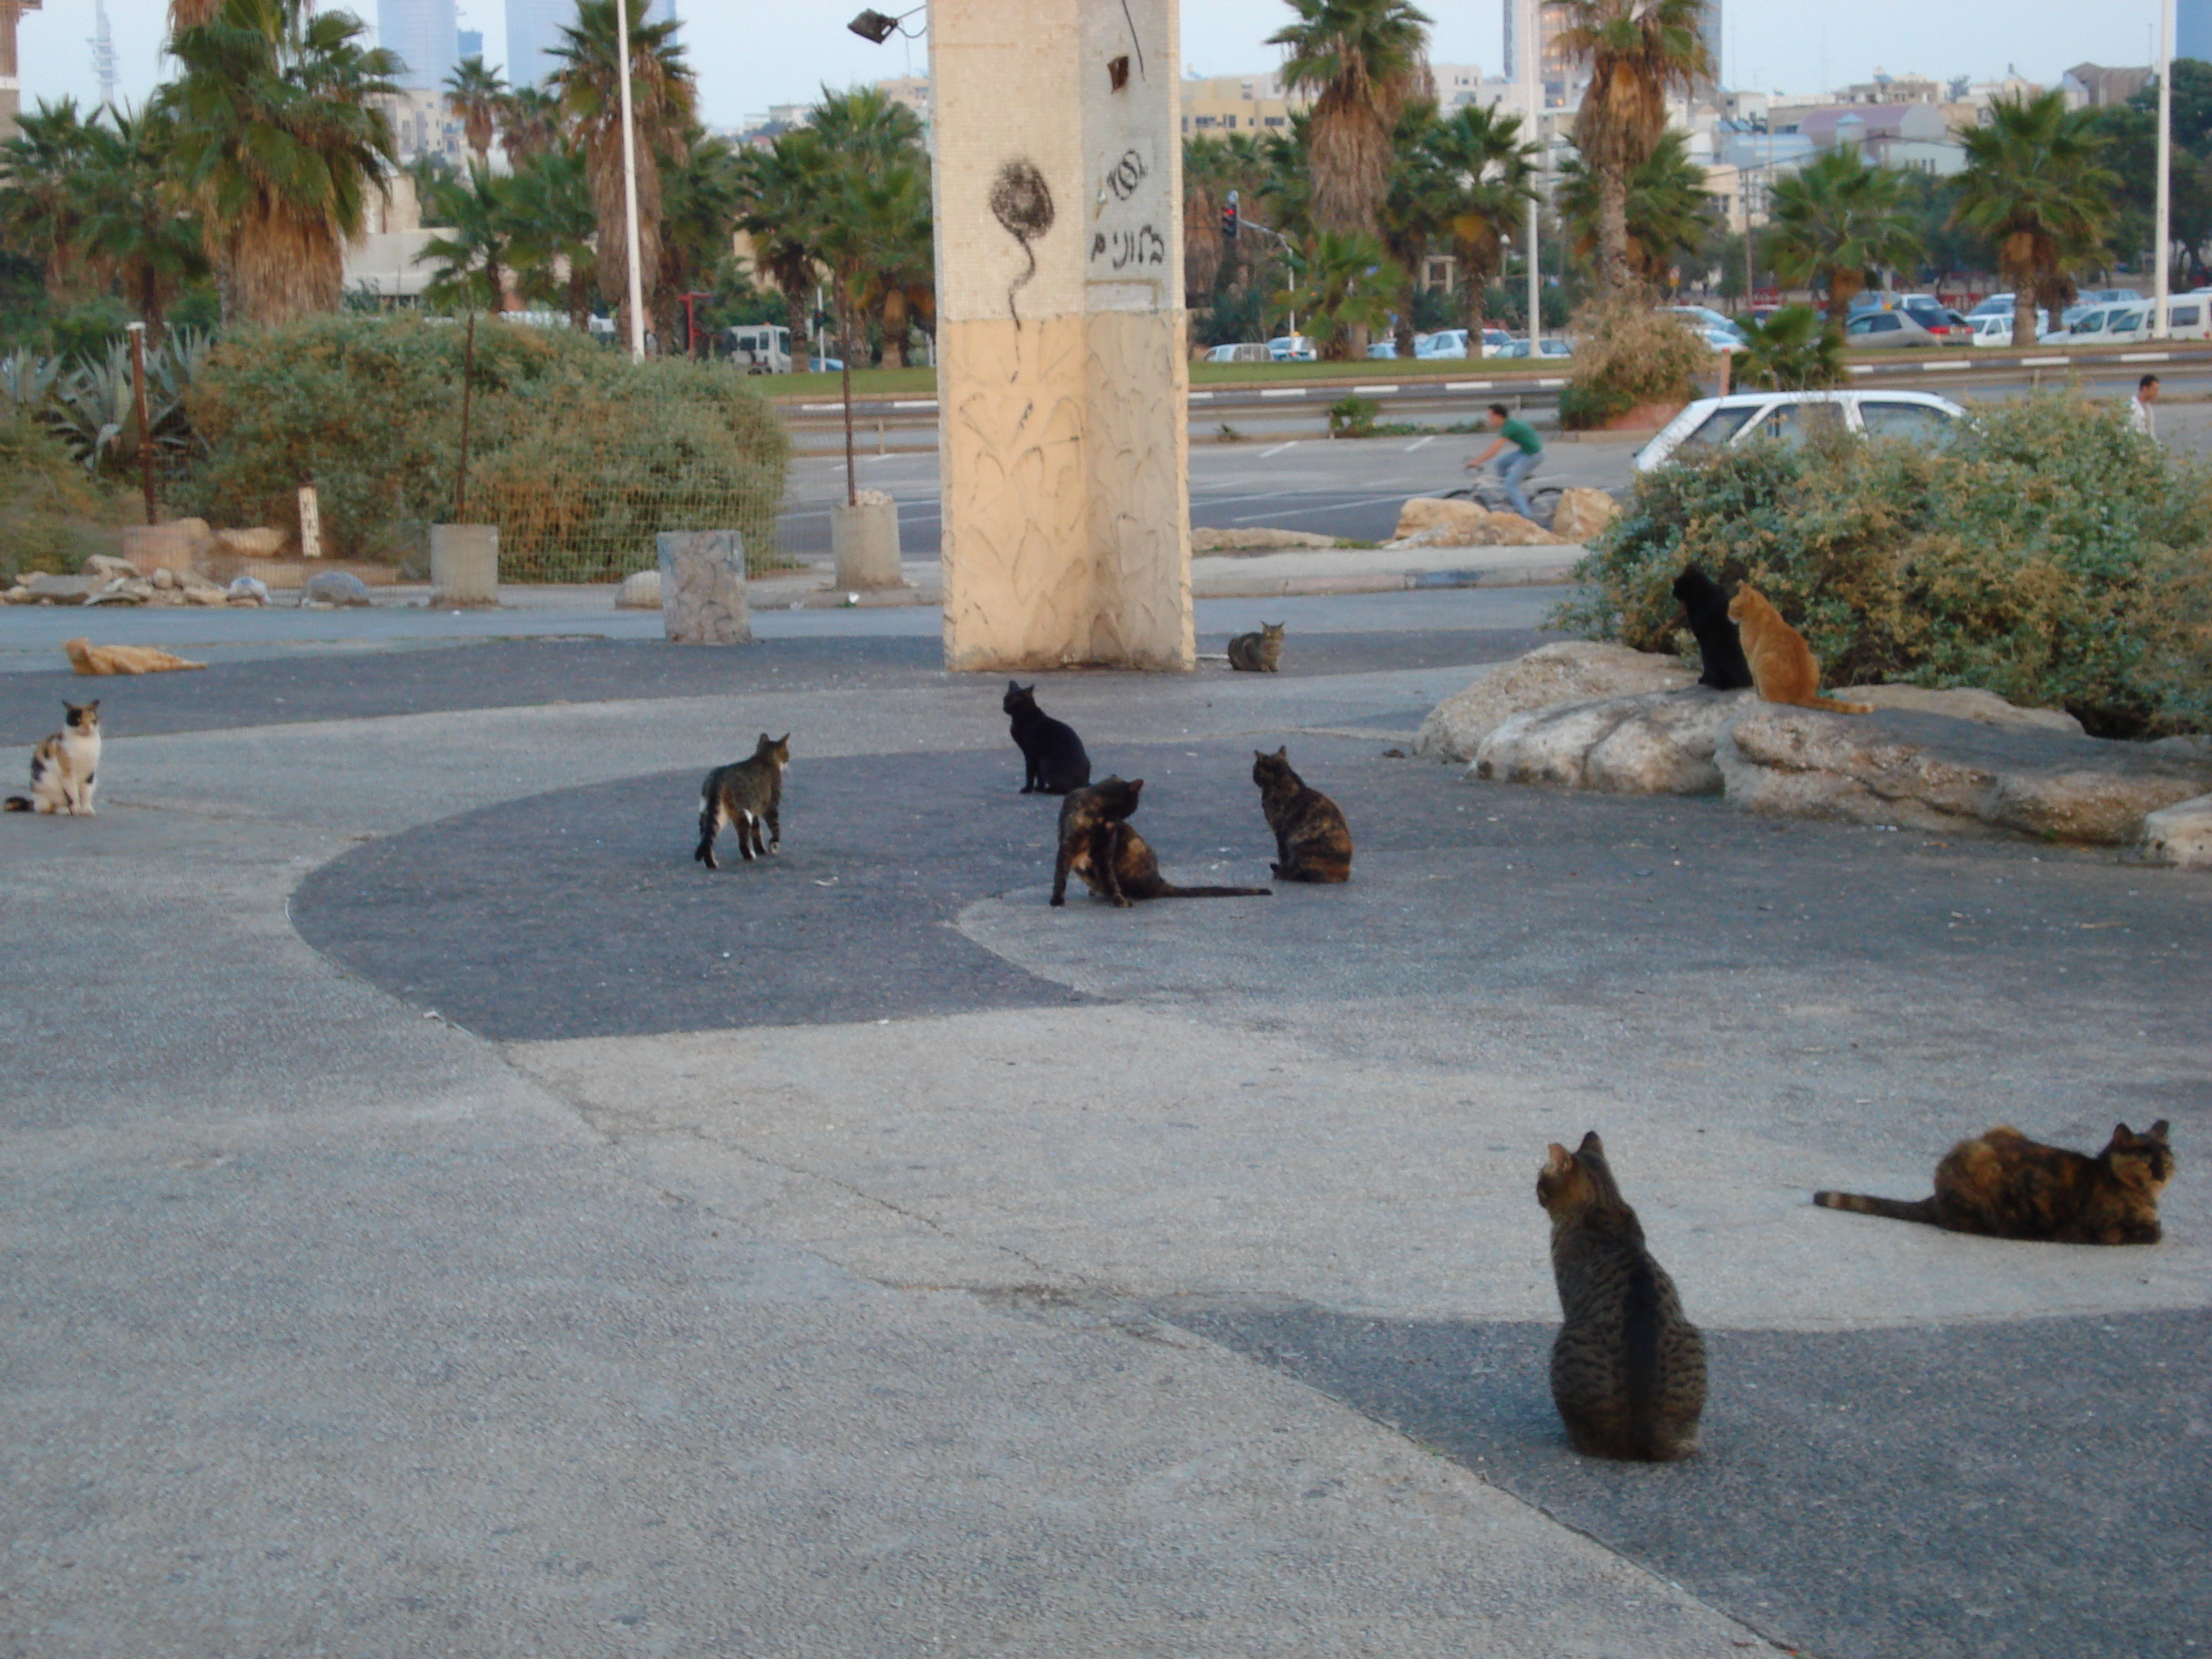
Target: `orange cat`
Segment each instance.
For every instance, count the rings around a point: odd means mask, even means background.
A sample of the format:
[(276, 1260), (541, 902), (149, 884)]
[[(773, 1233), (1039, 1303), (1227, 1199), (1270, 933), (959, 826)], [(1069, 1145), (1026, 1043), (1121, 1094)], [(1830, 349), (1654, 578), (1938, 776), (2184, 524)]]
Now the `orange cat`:
[(1728, 616), (1737, 623), (1741, 641), (1759, 696), (1765, 701), (1838, 713), (1862, 714), (1874, 712), (1872, 704), (1838, 702), (1819, 695), (1820, 665), (1803, 638), (1783, 619), (1773, 605), (1747, 584), (1741, 586), (1728, 607)]

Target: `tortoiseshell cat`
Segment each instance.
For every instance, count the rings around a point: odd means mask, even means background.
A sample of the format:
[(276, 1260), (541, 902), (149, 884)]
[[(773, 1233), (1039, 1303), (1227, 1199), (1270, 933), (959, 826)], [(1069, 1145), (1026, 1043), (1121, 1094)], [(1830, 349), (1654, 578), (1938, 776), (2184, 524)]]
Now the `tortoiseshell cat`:
[(2157, 1199), (2175, 1170), (2166, 1119), (2139, 1136), (2121, 1122), (2104, 1150), (2094, 1157), (2032, 1140), (2008, 1126), (1958, 1143), (1938, 1165), (1931, 1197), (1909, 1202), (1837, 1191), (1816, 1191), (1813, 1201), (1824, 1207), (1923, 1223), (1948, 1230), (2016, 1240), (2111, 1245), (2156, 1243), (2161, 1238)]
[[(760, 733), (754, 755), (746, 760), (715, 769), (703, 781), (696, 860), (711, 870), (718, 868), (714, 843), (722, 825), (734, 824), (742, 859), (748, 861), (780, 849), (780, 805), (782, 773), (789, 760), (788, 732), (777, 740)], [(763, 821), (769, 830), (765, 843), (761, 834)]]
[(1236, 635), (1227, 642), (1227, 655), (1231, 670), (1277, 672), (1286, 623), (1262, 624), (1260, 631)]
[(1553, 1143), (1537, 1182), (1538, 1199), (1553, 1219), (1552, 1258), (1565, 1319), (1551, 1357), (1553, 1395), (1575, 1449), (1586, 1455), (1654, 1462), (1682, 1459), (1698, 1449), (1699, 1421), (1707, 1391), (1703, 1335), (1685, 1317), (1673, 1282), (1646, 1249), (1639, 1221), (1620, 1192), (1594, 1130), (1573, 1153)]
[(1079, 738), (1071, 726), (1041, 712), (1035, 700), (1035, 685), (1025, 688), (1010, 679), (1001, 709), (1010, 717), (1012, 735), (1024, 759), (1024, 784), (1020, 793), (1065, 793), (1089, 784), (1091, 763)]
[(42, 739), (34, 748), (30, 764), (30, 794), (7, 797), (4, 811), (89, 816), (96, 815), (94, 799), (101, 744), (97, 698), (82, 706), (64, 702), (65, 719), (64, 729)]
[(1116, 777), (1070, 793), (1063, 802), (1050, 905), (1064, 906), (1069, 874), (1079, 875), (1092, 891), (1120, 908), (1128, 908), (1133, 902), (1150, 899), (1272, 896), (1271, 889), (1230, 886), (1180, 887), (1163, 879), (1152, 851), (1126, 819), (1138, 806), (1143, 780), (1125, 781)]
[(1306, 785), (1288, 762), (1286, 745), (1271, 755), (1256, 750), (1252, 775), (1261, 791), (1262, 811), (1276, 839), (1279, 857), (1270, 870), (1278, 879), (1325, 884), (1348, 882), (1353, 845), (1342, 811), (1327, 796)]

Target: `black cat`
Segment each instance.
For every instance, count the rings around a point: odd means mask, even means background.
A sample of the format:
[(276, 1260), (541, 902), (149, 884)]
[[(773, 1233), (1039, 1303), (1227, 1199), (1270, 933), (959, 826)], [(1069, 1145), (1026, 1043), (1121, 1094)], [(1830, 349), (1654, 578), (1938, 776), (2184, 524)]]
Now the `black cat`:
[(1698, 643), (1703, 666), (1698, 684), (1720, 690), (1748, 689), (1755, 683), (1741, 643), (1737, 626), (1729, 617), (1728, 597), (1717, 583), (1693, 564), (1686, 566), (1671, 587)]
[(1078, 734), (1070, 726), (1043, 714), (1036, 704), (1034, 685), (1024, 689), (1011, 679), (1002, 703), (1003, 711), (1010, 717), (1012, 738), (1024, 756), (1025, 780), (1021, 792), (1065, 794), (1087, 786), (1091, 778), (1091, 761)]

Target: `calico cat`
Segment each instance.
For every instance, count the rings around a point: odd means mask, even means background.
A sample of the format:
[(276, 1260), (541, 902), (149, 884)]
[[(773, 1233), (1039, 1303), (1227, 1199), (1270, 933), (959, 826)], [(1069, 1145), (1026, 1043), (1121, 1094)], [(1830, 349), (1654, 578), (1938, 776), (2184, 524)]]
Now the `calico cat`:
[[(742, 860), (751, 862), (757, 855), (775, 853), (780, 848), (780, 805), (782, 775), (789, 760), (789, 733), (776, 740), (762, 732), (750, 758), (716, 769), (703, 781), (696, 859), (711, 870), (718, 868), (714, 842), (724, 824), (735, 824)], [(769, 829), (766, 842), (763, 842), (762, 823)]]
[(1010, 718), (1012, 738), (1024, 755), (1025, 772), (1022, 793), (1068, 793), (1089, 784), (1091, 763), (1077, 732), (1070, 726), (1042, 713), (1035, 701), (1035, 684), (1024, 689), (1011, 679), (1001, 708)]
[(64, 730), (43, 738), (33, 750), (30, 767), (30, 794), (7, 797), (4, 811), (94, 816), (96, 771), (102, 746), (97, 698), (82, 706), (64, 702), (65, 717)]
[(2160, 1242), (2157, 1198), (2175, 1169), (2166, 1120), (2160, 1120), (2141, 1136), (2119, 1123), (2107, 1146), (2095, 1157), (2033, 1141), (2009, 1127), (1996, 1127), (1978, 1138), (1960, 1141), (1938, 1165), (1931, 1197), (1910, 1202), (1828, 1190), (1815, 1192), (1814, 1203), (1825, 1207), (1929, 1224), (1943, 1229), (2008, 1239), (2091, 1244), (2148, 1244)]
[(1286, 745), (1272, 755), (1256, 750), (1252, 778), (1260, 789), (1263, 813), (1276, 838), (1279, 857), (1270, 871), (1278, 879), (1328, 884), (1348, 882), (1353, 845), (1342, 811), (1327, 796), (1306, 785), (1288, 763)]
[(1259, 631), (1236, 635), (1228, 641), (1227, 654), (1231, 670), (1277, 672), (1286, 623), (1263, 624)]
[(1128, 908), (1138, 900), (1273, 895), (1271, 889), (1228, 886), (1180, 887), (1162, 878), (1153, 852), (1127, 820), (1138, 806), (1143, 780), (1124, 781), (1115, 775), (1097, 785), (1071, 793), (1063, 802), (1050, 905), (1064, 906), (1069, 874), (1079, 875), (1092, 891), (1120, 908)]
[(1656, 1462), (1685, 1458), (1698, 1448), (1698, 1424), (1707, 1390), (1703, 1335), (1684, 1316), (1674, 1283), (1646, 1249), (1639, 1222), (1620, 1193), (1596, 1133), (1589, 1132), (1574, 1153), (1553, 1143), (1537, 1181), (1537, 1195), (1553, 1223), (1552, 1257), (1565, 1319), (1550, 1361), (1553, 1395), (1576, 1451), (1586, 1455)]
[(1698, 683), (1720, 691), (1751, 688), (1754, 683), (1735, 622), (1730, 621), (1728, 597), (1719, 585), (1694, 564), (1686, 565), (1671, 587), (1698, 644), (1703, 665)]
[(1741, 586), (1728, 607), (1727, 616), (1737, 623), (1741, 647), (1759, 696), (1765, 701), (1838, 713), (1864, 714), (1874, 712), (1871, 704), (1838, 702), (1819, 695), (1820, 665), (1803, 638), (1783, 619), (1773, 605), (1747, 584)]

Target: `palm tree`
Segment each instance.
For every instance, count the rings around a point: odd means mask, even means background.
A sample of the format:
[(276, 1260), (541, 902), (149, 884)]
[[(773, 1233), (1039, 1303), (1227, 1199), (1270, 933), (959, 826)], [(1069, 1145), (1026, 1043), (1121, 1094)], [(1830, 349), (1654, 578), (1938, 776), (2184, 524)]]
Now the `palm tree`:
[(1990, 106), (1989, 125), (1960, 131), (1968, 164), (1960, 178), (1954, 222), (1987, 239), (1995, 247), (1997, 266), (2015, 293), (2014, 341), (2033, 341), (2035, 310), (2042, 305), (2055, 319), (2074, 295), (2069, 268), (2100, 252), (2105, 231), (2114, 214), (2120, 180), (2100, 163), (2104, 142), (2093, 129), (2090, 111), (2067, 111), (2063, 94), (2055, 90), (2035, 99), (1997, 100)]
[(777, 136), (769, 149), (750, 151), (745, 157), (746, 205), (737, 224), (752, 240), (754, 267), (783, 295), (786, 304), (793, 369), (804, 373), (810, 366), (808, 319), (821, 273), (821, 263), (815, 238), (817, 217), (825, 189), (830, 161), (816, 132), (807, 127)]
[[(1690, 159), (1683, 134), (1671, 131), (1665, 132), (1652, 153), (1630, 176), (1626, 216), (1630, 268), (1646, 284), (1662, 285), (1684, 258), (1696, 254), (1711, 229), (1717, 205), (1705, 189), (1705, 173)], [(1565, 161), (1554, 204), (1570, 228), (1571, 249), (1578, 258), (1587, 258), (1598, 247), (1601, 180), (1577, 152)]]
[(1601, 285), (1608, 294), (1624, 294), (1634, 280), (1628, 252), (1627, 203), (1630, 177), (1652, 155), (1666, 128), (1668, 95), (1674, 91), (1689, 91), (1716, 71), (1699, 27), (1704, 19), (1705, 0), (1543, 0), (1563, 9), (1564, 25), (1557, 39), (1562, 50), (1587, 64), (1591, 76), (1574, 125), (1575, 143), (1597, 180)]
[(587, 333), (591, 319), (591, 293), (596, 279), (594, 240), (598, 228), (587, 170), (580, 151), (558, 143), (526, 159), (507, 179), (503, 206), (507, 257), (525, 299), (561, 306), (576, 332)]
[(835, 212), (823, 216), (853, 220), (851, 226), (825, 226), (817, 235), (827, 264), (836, 265), (831, 248), (855, 242), (869, 250), (867, 262), (856, 274), (851, 301), (860, 313), (879, 318), (887, 347), (903, 367), (911, 318), (918, 313), (934, 319), (933, 228), (928, 161), (921, 124), (913, 112), (867, 87), (834, 94), (826, 88), (809, 123), (836, 173)]
[(365, 231), (368, 198), (396, 161), (392, 131), (380, 100), (395, 95), (399, 62), (391, 52), (362, 46), (365, 27), (349, 12), (311, 13), (308, 0), (224, 0), (213, 20), (178, 31), (171, 48), (183, 71), (161, 94), (161, 108), (175, 118), (175, 172), (203, 213), (210, 248), (224, 276), (225, 313), (254, 323), (280, 322), (307, 312), (336, 310), (340, 303), (344, 248)]
[[(712, 288), (720, 267), (731, 258), (731, 233), (743, 198), (745, 174), (730, 142), (695, 126), (688, 136), (684, 149), (664, 174), (664, 222), (658, 285), (661, 292), (677, 295)], [(696, 350), (696, 341), (686, 341), (687, 349)]]
[(471, 162), (466, 180), (442, 180), (422, 202), (425, 222), (443, 233), (428, 239), (416, 256), (417, 263), (435, 263), (441, 267), (428, 287), (427, 297), (441, 307), (505, 311), (505, 278), (514, 234), (507, 179), (495, 177), (484, 163)]
[(79, 179), (82, 205), (80, 230), (87, 257), (112, 274), (149, 328), (149, 344), (159, 345), (166, 331), (167, 305), (185, 283), (207, 273), (202, 228), (169, 173), (168, 161), (177, 142), (172, 121), (159, 107), (139, 113), (109, 112), (112, 125), (93, 124), (94, 152)]
[(560, 101), (539, 86), (522, 86), (511, 88), (504, 96), (497, 117), (500, 142), (512, 167), (520, 167), (523, 162), (551, 149), (562, 136)]
[(1753, 318), (1741, 323), (1747, 343), (1735, 356), (1733, 368), (1741, 384), (1790, 391), (1824, 389), (1841, 383), (1846, 375), (1840, 324), (1824, 318), (1810, 306), (1792, 305), (1778, 309), (1763, 323)]
[(598, 271), (603, 295), (617, 305), (627, 331), (629, 270), (625, 223), (617, 3), (629, 12), (630, 93), (635, 138), (635, 191), (647, 329), (653, 325), (660, 259), (662, 162), (681, 153), (685, 135), (695, 122), (696, 84), (672, 22), (644, 23), (643, 0), (581, 0), (575, 23), (562, 27), (562, 42), (551, 51), (562, 66), (550, 77), (586, 161), (599, 227)]
[(1324, 359), (1336, 361), (1352, 358), (1362, 349), (1355, 341), (1388, 319), (1393, 290), (1385, 249), (1376, 236), (1324, 232), (1316, 240), (1297, 283), (1273, 296), (1276, 312), (1297, 315)]
[(1826, 288), (1828, 315), (1838, 321), (1846, 314), (1851, 297), (1866, 286), (1869, 271), (1912, 263), (1922, 251), (1905, 208), (1905, 176), (1900, 170), (1868, 166), (1851, 145), (1823, 155), (1795, 174), (1776, 180), (1771, 196), (1767, 254), (1777, 272), (1785, 283)]
[(1470, 331), (1478, 334), (1484, 320), (1485, 296), (1491, 278), (1501, 263), (1505, 243), (1522, 226), (1527, 201), (1533, 199), (1534, 146), (1522, 141), (1521, 118), (1470, 105), (1462, 106), (1430, 131), (1426, 145), (1451, 179), (1450, 197), (1442, 228), (1458, 265)]
[(82, 120), (73, 99), (64, 97), (58, 106), (40, 101), (36, 111), (19, 116), (17, 133), (0, 144), (0, 238), (10, 250), (42, 264), (47, 295), (57, 301), (68, 299), (80, 285), (84, 274), (82, 231), (84, 204), (82, 180), (99, 147), (98, 128)]
[(445, 84), (447, 112), (462, 121), (466, 142), (479, 164), (487, 164), (495, 124), (506, 106), (506, 85), (496, 70), (487, 69), (479, 55), (461, 60)]
[(169, 0), (168, 18), (172, 33), (212, 21), (222, 7), (222, 0)]

